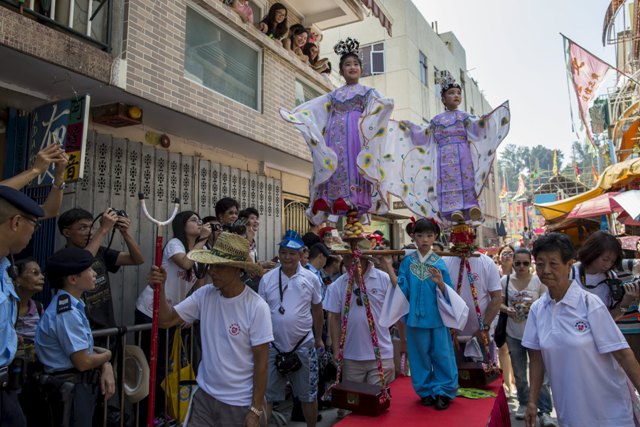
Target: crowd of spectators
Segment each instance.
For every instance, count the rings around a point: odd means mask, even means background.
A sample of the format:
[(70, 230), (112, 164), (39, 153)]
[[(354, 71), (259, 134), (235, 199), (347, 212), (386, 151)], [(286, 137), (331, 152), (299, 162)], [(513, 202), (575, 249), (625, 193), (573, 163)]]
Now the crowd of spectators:
[[(245, 425), (264, 425), (278, 410), (277, 402), (296, 397), (298, 418), (313, 426), (319, 418), (320, 398), (335, 376), (338, 362), (345, 380), (375, 384), (389, 383), (399, 374), (396, 353), (409, 355), (414, 387), (422, 404), (446, 411), (457, 392), (457, 370), (452, 368), (459, 359), (497, 363), (495, 347), (482, 347), (491, 342), (499, 311), (507, 315), (506, 339), (500, 364), (505, 371), (512, 367), (519, 405), (516, 418), (552, 427), (552, 394), (560, 422), (610, 418), (625, 426), (637, 396), (618, 392), (640, 384), (640, 368), (635, 357), (637, 324), (624, 319), (637, 311), (640, 285), (630, 283), (620, 286), (616, 270), (624, 256), (620, 242), (607, 232), (596, 232), (585, 241), (576, 255), (567, 236), (552, 233), (533, 242), (533, 251), (507, 245), (499, 249), (497, 262), (477, 251), (463, 265), (460, 258), (443, 252), (438, 225), (423, 219), (406, 228), (414, 245), (397, 259), (374, 252), (391, 247), (383, 232), (376, 230), (360, 242), (363, 253), (359, 268), (352, 269), (354, 261), (336, 227), (311, 225), (304, 237), (289, 229), (277, 245), (278, 256), (267, 261), (256, 245), (261, 213), (226, 196), (215, 203), (214, 214), (203, 218), (195, 211), (182, 211), (172, 220), (172, 236), (163, 249), (162, 267), (151, 269), (147, 283), (162, 283), (160, 319), (160, 348), (171, 348), (173, 337), (191, 333), (199, 344), (197, 380), (201, 390), (194, 397), (193, 426), (206, 425), (212, 420), (245, 420)], [(35, 402), (54, 405), (56, 417), (71, 417), (78, 426), (94, 417), (96, 405), (115, 394), (112, 346), (92, 335), (97, 330), (116, 326), (109, 276), (125, 266), (143, 264), (144, 258), (126, 213), (109, 208), (97, 215), (77, 207), (60, 214), (57, 226), (66, 247), (52, 255), (46, 263), (46, 276), (55, 295), (46, 309), (35, 297), (44, 290), (44, 268), (33, 257), (12, 258), (25, 248), (43, 216), (56, 216), (62, 192), (51, 192), (45, 209), (16, 189), (0, 184), (0, 230), (5, 238), (0, 243), (0, 314), (6, 327), (0, 331), (4, 349), (0, 354), (0, 376), (15, 371), (15, 359), (52, 381), (48, 389), (13, 383), (11, 376), (4, 376), (0, 404), (0, 423), (12, 426), (38, 425), (43, 412), (33, 410)], [(464, 354), (453, 354), (449, 332), (435, 310), (437, 294), (454, 285), (472, 314), (456, 333)], [(397, 286), (411, 305), (404, 322), (382, 323), (384, 300)], [(135, 303), (136, 324), (150, 324), (153, 313), (153, 288), (146, 285)], [(596, 397), (590, 393), (599, 389), (612, 410), (603, 412), (601, 405), (575, 407), (563, 375), (578, 383), (581, 403)], [(67, 158), (48, 147), (39, 154), (34, 167), (41, 171), (53, 163), (62, 168)], [(166, 351), (159, 351), (157, 413), (162, 417), (165, 410), (160, 386), (170, 361)], [(290, 371), (276, 361), (294, 352), (300, 365)], [(238, 370), (220, 368), (225, 357), (222, 347), (236, 358)], [(111, 241), (118, 232), (127, 251), (111, 250)], [(550, 332), (552, 316), (563, 325), (560, 336)], [(141, 346), (150, 358), (150, 333), (143, 333)], [(375, 329), (381, 364), (377, 364), (371, 329)], [(60, 388), (69, 382), (77, 391), (66, 397)], [(572, 364), (566, 354), (580, 354), (580, 363)], [(344, 337), (343, 357), (339, 361), (341, 333)], [(348, 312), (349, 330), (341, 331)], [(481, 349), (480, 354), (466, 353), (469, 348)], [(584, 371), (604, 374), (585, 376)], [(23, 181), (10, 179), (12, 186)]]
[(328, 58), (319, 58), (321, 35), (299, 23), (289, 24), (289, 11), (283, 3), (272, 3), (265, 17), (256, 22), (249, 0), (221, 0), (236, 13), (237, 13), (244, 23), (253, 24), (268, 37), (281, 43), (284, 48), (293, 53), (303, 62), (307, 64), (319, 73), (330, 73), (332, 68)]

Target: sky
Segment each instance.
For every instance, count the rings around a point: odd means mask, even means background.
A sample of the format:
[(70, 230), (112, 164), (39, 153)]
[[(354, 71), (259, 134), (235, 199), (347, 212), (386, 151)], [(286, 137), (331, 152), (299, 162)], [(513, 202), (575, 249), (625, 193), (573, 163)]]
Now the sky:
[(611, 0), (413, 0), (428, 22), (437, 21), (440, 34), (452, 30), (465, 49), (467, 57), (468, 74), (478, 81), (479, 86), (492, 106), (496, 106), (508, 99), (511, 107), (511, 125), (510, 132), (503, 145), (511, 143), (532, 146), (540, 144), (550, 148), (560, 148), (565, 154), (565, 159), (569, 158), (571, 143), (577, 139), (571, 128), (570, 102), (561, 33), (612, 65), (615, 57), (615, 45), (602, 45), (602, 31), (604, 15)]

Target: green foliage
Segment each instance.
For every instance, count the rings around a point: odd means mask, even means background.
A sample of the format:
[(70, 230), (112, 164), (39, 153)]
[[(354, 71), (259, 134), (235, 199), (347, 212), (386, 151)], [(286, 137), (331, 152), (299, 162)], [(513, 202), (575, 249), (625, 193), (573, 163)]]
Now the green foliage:
[[(516, 191), (518, 186), (518, 177), (521, 172), (526, 175), (528, 185), (535, 168), (537, 158), (539, 167), (538, 174), (540, 178), (548, 177), (552, 174), (553, 164), (554, 150), (539, 144), (533, 147), (528, 147), (518, 146), (514, 144), (506, 144), (499, 154), (498, 164), (500, 169), (501, 184), (504, 172), (506, 174), (508, 191)], [(564, 155), (561, 150), (557, 150), (558, 168), (561, 169), (564, 159)], [(533, 182), (537, 183), (538, 177)]]

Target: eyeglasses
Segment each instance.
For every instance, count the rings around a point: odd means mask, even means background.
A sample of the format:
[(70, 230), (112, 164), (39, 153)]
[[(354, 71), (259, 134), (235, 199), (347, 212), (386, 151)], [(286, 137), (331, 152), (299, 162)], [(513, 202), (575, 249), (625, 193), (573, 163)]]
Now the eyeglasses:
[(70, 227), (67, 229), (74, 231), (78, 231), (83, 233), (89, 231), (91, 228), (91, 226), (87, 225), (83, 225), (81, 226), (76, 228), (72, 228)]
[(202, 225), (203, 223), (201, 219), (199, 218), (192, 218), (187, 221), (189, 222), (193, 222), (197, 224), (198, 225)]
[(362, 306), (363, 305), (363, 301), (362, 301), (360, 288), (356, 288), (353, 292), (356, 296), (356, 302), (358, 306)]
[(39, 229), (41, 224), (40, 224), (38, 220), (24, 216), (20, 216), (23, 218), (32, 223), (34, 227), (34, 232)]
[(528, 267), (530, 264), (530, 262), (528, 261), (516, 261), (515, 263), (514, 261), (514, 266), (518, 267), (519, 266), (524, 266)]
[(502, 253), (501, 256), (503, 258), (512, 258), (514, 254), (511, 252), (504, 252), (506, 253)]

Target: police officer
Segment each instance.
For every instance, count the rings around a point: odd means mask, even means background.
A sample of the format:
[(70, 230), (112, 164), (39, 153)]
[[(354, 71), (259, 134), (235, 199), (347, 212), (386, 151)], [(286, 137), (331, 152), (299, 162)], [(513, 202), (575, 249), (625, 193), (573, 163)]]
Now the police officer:
[(17, 276), (17, 272), (12, 267), (12, 254), (20, 252), (26, 247), (34, 232), (39, 227), (38, 219), (44, 216), (42, 208), (34, 201), (24, 194), (10, 187), (0, 186), (0, 252), (0, 425), (4, 427), (21, 427), (26, 426), (26, 421), (19, 404), (16, 391), (21, 387), (11, 376), (11, 365), (17, 349), (17, 338), (15, 327), (18, 311), (17, 303), (19, 299), (13, 285), (12, 278)]
[(93, 255), (86, 250), (78, 248), (64, 248), (50, 257), (46, 264), (46, 274), (52, 287), (58, 290), (42, 317), (37, 329), (35, 337), (36, 354), (44, 367), (44, 371), (60, 383), (70, 383), (74, 385), (72, 396), (61, 395), (60, 386), (57, 387), (56, 394), (71, 412), (56, 412), (61, 406), (54, 403), (52, 407), (62, 425), (66, 425), (67, 419), (70, 427), (91, 427), (99, 389), (107, 400), (115, 391), (113, 369), (110, 363), (111, 354), (109, 350), (94, 346), (92, 334), (82, 298), (83, 292), (93, 290), (96, 285), (96, 273), (91, 267), (94, 261)]

